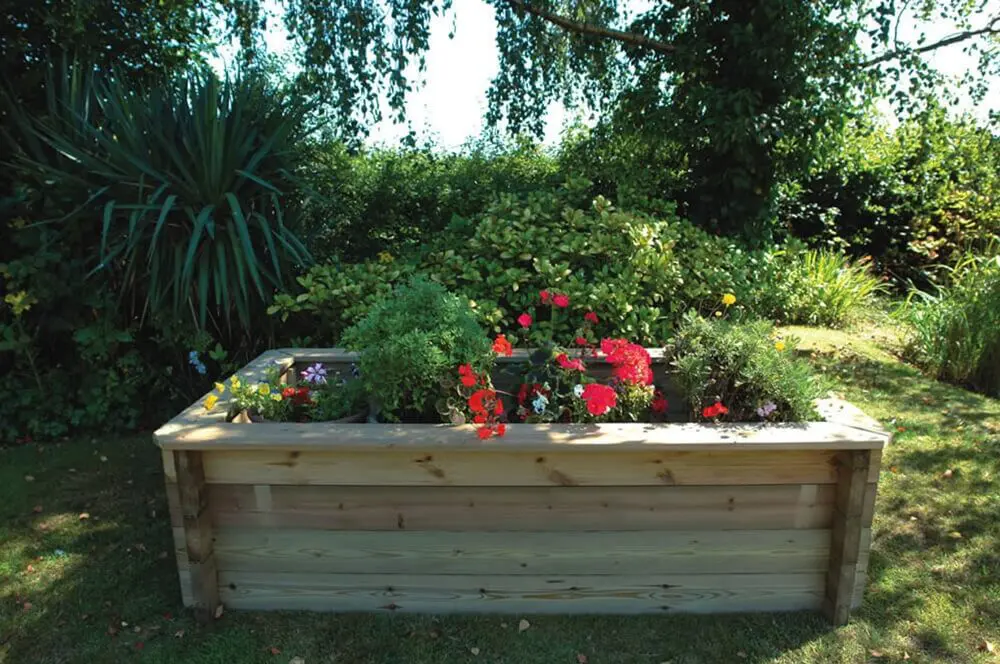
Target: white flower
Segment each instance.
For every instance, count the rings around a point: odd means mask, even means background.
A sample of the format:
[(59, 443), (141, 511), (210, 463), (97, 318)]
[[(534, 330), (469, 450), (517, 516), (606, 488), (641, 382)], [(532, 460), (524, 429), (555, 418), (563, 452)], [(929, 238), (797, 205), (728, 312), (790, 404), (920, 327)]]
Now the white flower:
[(576, 397), (581, 398), (583, 394), (584, 390), (584, 386), (581, 384), (577, 384), (573, 389), (573, 391)]
[(548, 404), (548, 399), (542, 394), (538, 394), (532, 403), (533, 408), (535, 412), (539, 414), (543, 412)]

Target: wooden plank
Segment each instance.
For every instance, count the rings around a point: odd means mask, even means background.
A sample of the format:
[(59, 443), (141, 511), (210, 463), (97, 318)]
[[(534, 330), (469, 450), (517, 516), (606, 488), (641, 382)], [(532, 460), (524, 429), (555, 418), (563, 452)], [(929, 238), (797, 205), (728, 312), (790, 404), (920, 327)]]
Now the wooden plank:
[(888, 436), (886, 429), (876, 420), (866, 414), (856, 406), (835, 396), (822, 399), (817, 399), (815, 403), (817, 410), (825, 421), (842, 424)]
[(824, 611), (830, 621), (837, 626), (847, 624), (856, 587), (865, 529), (863, 525), (864, 505), (870, 471), (870, 453), (861, 451), (840, 453), (838, 479), (831, 542)]
[(234, 485), (210, 485), (210, 506), (216, 527), (244, 527), (337, 530), (407, 530), (580, 531), (812, 529), (831, 527), (834, 485), (723, 486), (719, 487), (357, 487)]
[(582, 453), (562, 450), (541, 454), (512, 450), (498, 444), (489, 449), (446, 450), (433, 453), (414, 453), (397, 449), (382, 449), (371, 452), (289, 451), (213, 451), (205, 453), (205, 475), (208, 482), (214, 484), (283, 484), (373, 486), (628, 486), (830, 484), (837, 480), (832, 452), (820, 450), (768, 452), (755, 451), (699, 452), (668, 452), (634, 451)]
[(168, 450), (162, 450), (161, 452), (165, 481), (168, 484), (177, 484), (177, 476), (173, 452)]
[(365, 451), (403, 448), (430, 452), (455, 449), (473, 449), (490, 450), (500, 446), (505, 449), (544, 453), (563, 448), (602, 448), (652, 450), (796, 450), (881, 449), (888, 435), (828, 422), (791, 423), (731, 423), (721, 424), (687, 423), (509, 424), (504, 438), (484, 441), (477, 440), (473, 427), (436, 424), (385, 424), (324, 422), (310, 423), (259, 423), (240, 427), (221, 420), (204, 422), (158, 438), (159, 445), (167, 449), (215, 450), (314, 450)]
[(350, 575), (290, 573), (220, 572), (223, 598), (230, 608), (259, 610), (290, 609), (349, 611), (483, 612), (528, 613), (652, 613), (819, 609), (823, 594), (823, 574), (736, 574), (631, 576), (496, 576), (423, 575), (419, 576), (373, 574)]
[(212, 619), (219, 604), (218, 584), (212, 525), (207, 509), (208, 502), (202, 454), (197, 452), (177, 451), (174, 458), (177, 475), (181, 513), (183, 517), (183, 534), (187, 557), (192, 604), (197, 619), (201, 622), (207, 622)]
[(530, 532), (414, 532), (251, 530), (219, 528), (215, 545), (221, 571), (311, 572), (349, 574), (381, 573), (398, 574), (606, 574), (638, 574), (731, 573), (794, 573), (826, 571), (828, 565), (830, 530), (804, 530), (534, 533)]

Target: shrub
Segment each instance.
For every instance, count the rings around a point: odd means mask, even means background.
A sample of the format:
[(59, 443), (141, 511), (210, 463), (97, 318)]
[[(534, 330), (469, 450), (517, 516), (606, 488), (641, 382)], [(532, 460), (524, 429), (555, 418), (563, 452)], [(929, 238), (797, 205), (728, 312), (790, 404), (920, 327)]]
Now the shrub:
[(797, 339), (776, 337), (772, 324), (765, 321), (738, 323), (727, 320), (710, 321), (691, 312), (685, 316), (666, 352), (675, 366), (678, 385), (687, 400), (692, 419), (713, 419), (721, 414), (714, 404), (721, 404), (726, 410), (726, 419), (734, 421), (802, 421), (818, 419), (813, 402), (824, 392), (806, 363), (793, 357)]
[(902, 318), (910, 324), (912, 331), (904, 350), (911, 360), (936, 378), (966, 385), (988, 394), (1000, 397), (1000, 253), (989, 256), (968, 255), (949, 270), (950, 282), (933, 293), (913, 291), (900, 311)]
[(359, 353), (358, 365), (364, 386), (373, 399), (373, 408), (387, 419), (397, 420), (402, 417), (425, 415), (459, 365), (470, 365), (479, 373), (489, 373), (492, 361), (491, 343), (477, 321), (475, 313), (466, 301), (447, 292), (442, 286), (418, 277), (374, 305), (366, 316), (344, 333), (343, 340), (346, 347)]
[(777, 277), (783, 282), (780, 286), (784, 294), (784, 301), (773, 303), (776, 309), (769, 312), (762, 308), (757, 312), (761, 315), (771, 314), (775, 318), (790, 324), (803, 324), (832, 327), (840, 327), (853, 320), (862, 309), (871, 303), (873, 297), (884, 290), (883, 282), (871, 272), (869, 261), (864, 260), (853, 262), (844, 254), (827, 250), (811, 250), (803, 252), (791, 250), (784, 261), (785, 271)]

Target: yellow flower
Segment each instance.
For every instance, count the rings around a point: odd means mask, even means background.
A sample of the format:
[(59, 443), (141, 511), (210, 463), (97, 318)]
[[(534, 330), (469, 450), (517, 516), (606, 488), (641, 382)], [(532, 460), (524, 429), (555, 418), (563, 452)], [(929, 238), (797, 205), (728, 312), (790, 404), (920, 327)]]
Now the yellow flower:
[(382, 251), (377, 254), (378, 262), (385, 264), (393, 262), (394, 258), (390, 252), (386, 251)]
[(269, 395), (271, 392), (269, 384), (265, 383), (260, 383), (257, 389), (259, 394), (265, 396)]
[(730, 293), (725, 293), (722, 298), (722, 303), (727, 307), (732, 305), (736, 303), (736, 298), (734, 294)]
[(215, 389), (221, 394), (224, 393), (225, 389), (225, 385), (221, 383), (217, 382), (214, 385)]
[(713, 312), (716, 317), (720, 317), (722, 316), (722, 312), (717, 310), (717, 311)]
[(775, 349), (779, 351), (780, 352), (785, 350), (786, 349), (786, 345), (784, 341), (780, 340), (777, 340), (774, 345)]
[(230, 380), (231, 388), (234, 390), (239, 389), (241, 385), (239, 378), (234, 374)]
[(273, 393), (269, 396), (272, 400), (277, 402), (282, 400), (282, 395), (279, 393)]
[(204, 407), (206, 411), (210, 411), (214, 408), (218, 401), (218, 397), (214, 394), (209, 394), (211, 395), (207, 396), (204, 402)]

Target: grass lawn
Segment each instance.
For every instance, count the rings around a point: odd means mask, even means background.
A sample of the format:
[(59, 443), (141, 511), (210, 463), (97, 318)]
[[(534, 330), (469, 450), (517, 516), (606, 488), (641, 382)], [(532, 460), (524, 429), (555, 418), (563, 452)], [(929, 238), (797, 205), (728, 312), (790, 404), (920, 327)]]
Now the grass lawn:
[(896, 431), (895, 443), (886, 453), (878, 501), (868, 596), (849, 627), (831, 631), (816, 613), (720, 616), (590, 617), (529, 617), (530, 628), (519, 632), (517, 616), (427, 617), (394, 614), (336, 616), (293, 613), (228, 613), (210, 627), (198, 628), (180, 604), (158, 455), (148, 436), (86, 440), (0, 450), (0, 663), (41, 664), (52, 662), (269, 662), (343, 663), (488, 662), (557, 664), (771, 662), (1000, 662), (1000, 402), (926, 379), (858, 335), (794, 328), (836, 390)]

